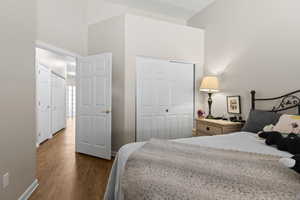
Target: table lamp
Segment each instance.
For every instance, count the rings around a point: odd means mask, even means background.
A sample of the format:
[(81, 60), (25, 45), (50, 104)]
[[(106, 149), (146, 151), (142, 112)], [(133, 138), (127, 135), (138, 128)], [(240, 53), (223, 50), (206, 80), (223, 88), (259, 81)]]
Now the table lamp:
[(211, 107), (213, 102), (212, 99), (212, 94), (218, 92), (219, 92), (219, 81), (217, 77), (213, 76), (205, 76), (202, 81), (200, 88), (200, 91), (208, 93), (209, 98), (208, 99), (209, 113), (207, 117), (207, 119), (212, 119), (214, 118), (211, 113)]

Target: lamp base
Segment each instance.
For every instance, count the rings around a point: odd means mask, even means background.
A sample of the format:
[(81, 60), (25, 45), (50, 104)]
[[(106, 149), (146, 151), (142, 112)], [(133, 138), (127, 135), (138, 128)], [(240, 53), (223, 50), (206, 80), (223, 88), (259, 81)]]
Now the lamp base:
[(213, 119), (215, 118), (211, 115), (209, 115), (205, 118), (208, 119)]
[(212, 115), (211, 109), (213, 101), (212, 100), (212, 93), (208, 93), (209, 98), (208, 99), (209, 112), (207, 117), (205, 118), (210, 119), (214, 119), (214, 117)]

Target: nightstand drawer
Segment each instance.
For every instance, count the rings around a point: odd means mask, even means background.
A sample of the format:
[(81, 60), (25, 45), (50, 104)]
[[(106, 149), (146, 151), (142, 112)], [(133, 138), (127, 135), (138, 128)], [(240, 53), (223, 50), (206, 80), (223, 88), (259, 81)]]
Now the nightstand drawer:
[(200, 130), (198, 131), (206, 134), (209, 135), (219, 135), (223, 134), (222, 128), (217, 127), (203, 124), (198, 124), (197, 130)]
[(234, 132), (240, 131), (242, 127), (243, 124), (241, 123), (233, 122), (222, 120), (217, 120), (205, 119), (201, 118), (203, 119), (197, 119), (196, 122), (196, 136), (212, 136), (217, 135), (228, 134)]

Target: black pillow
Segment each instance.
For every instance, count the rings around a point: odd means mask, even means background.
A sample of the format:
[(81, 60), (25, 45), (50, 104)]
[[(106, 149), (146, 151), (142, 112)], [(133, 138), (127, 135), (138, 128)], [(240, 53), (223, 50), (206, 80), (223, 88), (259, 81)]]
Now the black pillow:
[(288, 145), (287, 143), (288, 148), (288, 152), (294, 155), (299, 154), (300, 154), (300, 137), (298, 137), (295, 133), (294, 135), (293, 133), (289, 135), (288, 138)]
[(249, 132), (257, 133), (260, 131), (262, 131), (264, 127), (271, 124), (275, 125), (278, 122), (281, 115), (277, 113), (273, 112), (264, 111), (260, 110), (251, 110), (249, 114), (248, 119), (242, 130), (242, 131)]

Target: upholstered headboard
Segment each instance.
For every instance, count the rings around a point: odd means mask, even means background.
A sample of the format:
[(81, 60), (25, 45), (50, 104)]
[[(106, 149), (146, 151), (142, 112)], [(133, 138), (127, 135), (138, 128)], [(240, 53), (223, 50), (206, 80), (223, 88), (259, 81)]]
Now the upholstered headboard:
[(273, 101), (277, 100), (279, 101), (279, 105), (277, 102), (277, 105), (273, 106), (272, 110), (268, 110), (271, 112), (278, 112), (287, 110), (295, 108), (298, 108), (298, 113), (300, 116), (300, 98), (296, 95), (299, 94), (300, 96), (300, 90), (295, 91), (284, 95), (282, 96), (271, 98), (256, 98), (256, 91), (252, 90), (251, 93), (251, 107), (254, 111), (256, 108), (256, 102), (259, 101)]

